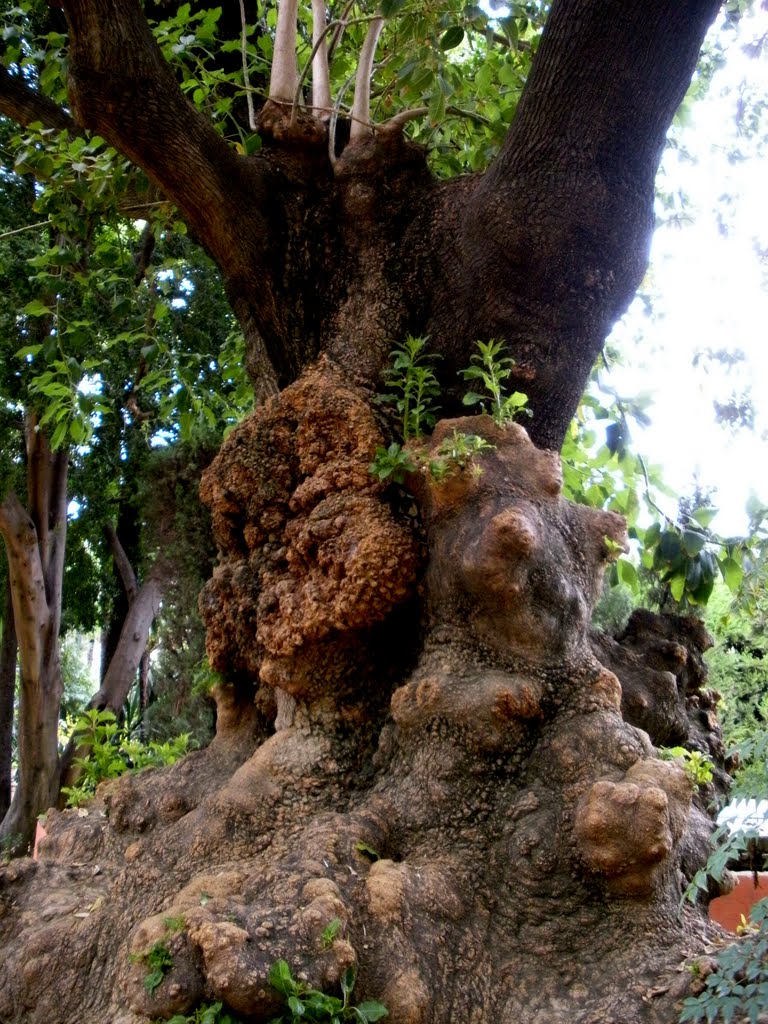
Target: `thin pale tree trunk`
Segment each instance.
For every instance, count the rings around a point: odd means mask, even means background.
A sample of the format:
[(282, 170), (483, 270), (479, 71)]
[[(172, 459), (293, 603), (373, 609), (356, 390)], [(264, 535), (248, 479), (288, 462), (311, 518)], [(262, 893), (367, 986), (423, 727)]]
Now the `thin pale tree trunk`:
[[(161, 568), (157, 564), (139, 587), (134, 572), (114, 530), (109, 530), (108, 535), (117, 567), (123, 581), (129, 604), (128, 612), (123, 623), (118, 642), (98, 690), (91, 698), (87, 706), (92, 709), (110, 710), (117, 714), (123, 706), (136, 679), (145, 656), (150, 630), (160, 607), (162, 596)], [(83, 751), (72, 738), (61, 756), (60, 771), (61, 786), (71, 787), (78, 781), (75, 760)]]
[(5, 816), (11, 803), (12, 775), (12, 746), (17, 657), (17, 644), (12, 602), (10, 577), (6, 577), (2, 617), (2, 638), (0, 642), (0, 822)]
[(52, 452), (32, 415), (27, 422), (27, 463), (29, 513), (11, 491), (0, 506), (0, 532), (5, 542), (17, 637), (21, 680), (18, 725), (19, 780), (13, 798), (0, 827), (0, 837), (15, 850), (26, 850), (32, 842), (37, 817), (56, 801), (58, 793), (58, 723), (63, 684), (60, 665), (59, 636), (66, 528), (67, 480), (68, 457), (65, 451)]

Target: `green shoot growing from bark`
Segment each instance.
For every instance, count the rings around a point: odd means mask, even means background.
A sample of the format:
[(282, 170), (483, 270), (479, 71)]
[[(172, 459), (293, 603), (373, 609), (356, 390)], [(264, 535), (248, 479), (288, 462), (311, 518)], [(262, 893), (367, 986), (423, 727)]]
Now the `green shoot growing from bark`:
[(306, 1021), (321, 1024), (342, 1024), (349, 1021), (358, 1024), (372, 1024), (388, 1015), (388, 1010), (380, 1002), (368, 1001), (352, 1005), (350, 1000), (356, 979), (356, 970), (353, 966), (346, 970), (340, 980), (342, 998), (328, 995), (319, 990), (310, 988), (295, 979), (286, 960), (278, 960), (271, 969), (268, 978), (269, 984), (285, 998), (286, 1010), (281, 1016), (272, 1020), (269, 1024), (295, 1024)]
[(505, 383), (511, 375), (514, 361), (511, 357), (503, 356), (504, 344), (500, 341), (491, 340), (486, 343), (477, 341), (478, 352), (471, 357), (472, 366), (460, 372), (465, 381), (480, 382), (485, 389), (486, 395), (471, 390), (466, 393), (463, 399), (465, 405), (480, 405), (483, 410), (490, 398), (490, 413), (498, 426), (505, 426), (524, 414), (530, 416), (531, 410), (527, 408), (528, 397), (520, 392), (514, 392), (510, 395), (505, 395)]
[(382, 399), (394, 403), (401, 416), (403, 440), (418, 439), (435, 425), (438, 410), (439, 386), (431, 364), (436, 357), (426, 352), (427, 339), (408, 336), (402, 346), (392, 350), (393, 367), (385, 383), (390, 390)]

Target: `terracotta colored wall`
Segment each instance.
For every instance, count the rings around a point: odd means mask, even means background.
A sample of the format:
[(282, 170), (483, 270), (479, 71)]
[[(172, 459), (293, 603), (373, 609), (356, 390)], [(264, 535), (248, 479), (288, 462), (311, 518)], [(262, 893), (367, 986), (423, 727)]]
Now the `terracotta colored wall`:
[(709, 904), (709, 917), (728, 930), (735, 932), (741, 921), (741, 915), (748, 919), (751, 906), (760, 900), (768, 897), (768, 872), (758, 873), (758, 888), (754, 887), (753, 873), (740, 872), (736, 874), (737, 882), (736, 886), (732, 892), (726, 896), (718, 897)]

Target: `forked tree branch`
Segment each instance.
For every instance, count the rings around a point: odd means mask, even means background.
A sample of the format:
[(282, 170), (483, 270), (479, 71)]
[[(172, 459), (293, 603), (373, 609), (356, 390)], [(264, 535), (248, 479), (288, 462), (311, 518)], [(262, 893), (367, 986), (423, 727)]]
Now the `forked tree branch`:
[(80, 134), (76, 121), (55, 103), (40, 93), (32, 90), (19, 76), (13, 75), (0, 65), (0, 113), (24, 127), (39, 121), (46, 128), (68, 131), (73, 134)]
[(371, 134), (370, 117), (370, 105), (371, 79), (377, 43), (384, 23), (383, 17), (375, 17), (369, 26), (359, 59), (355, 84), (354, 100), (351, 114), (352, 122), (350, 133), (350, 142), (352, 143)]
[(292, 104), (296, 90), (298, 78), (296, 51), (297, 19), (298, 0), (282, 0), (278, 4), (278, 11), (268, 98), (274, 102)]
[(312, 92), (312, 104), (314, 117), (322, 117), (324, 112), (331, 107), (331, 98), (327, 39), (328, 29), (325, 4), (325, 0), (312, 0), (313, 24)]
[[(69, 82), (73, 111), (80, 125), (97, 131), (145, 171), (177, 207), (228, 278), (252, 272), (258, 264), (255, 254), (265, 251), (268, 233), (263, 208), (270, 192), (264, 164), (258, 160), (244, 160), (218, 135), (210, 121), (195, 109), (182, 94), (172, 70), (157, 46), (138, 0), (62, 0), (69, 28), (70, 53)], [(247, 225), (235, 246), (232, 235), (232, 224)]]

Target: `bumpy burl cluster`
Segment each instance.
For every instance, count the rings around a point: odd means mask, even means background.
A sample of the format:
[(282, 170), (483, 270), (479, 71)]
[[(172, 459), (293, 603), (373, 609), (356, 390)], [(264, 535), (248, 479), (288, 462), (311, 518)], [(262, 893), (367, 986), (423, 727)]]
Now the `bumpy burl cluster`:
[(208, 656), (216, 670), (276, 685), (310, 702), (332, 691), (338, 696), (360, 676), (360, 662), (369, 632), (412, 593), (418, 565), (418, 552), (410, 531), (381, 499), (382, 486), (367, 469), (383, 438), (363, 392), (347, 382), (329, 360), (323, 359), (295, 384), (253, 414), (233, 431), (202, 481), (201, 495), (211, 509), (221, 562), (200, 601), (208, 633)]

